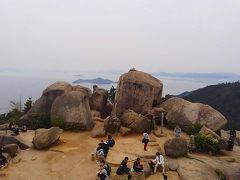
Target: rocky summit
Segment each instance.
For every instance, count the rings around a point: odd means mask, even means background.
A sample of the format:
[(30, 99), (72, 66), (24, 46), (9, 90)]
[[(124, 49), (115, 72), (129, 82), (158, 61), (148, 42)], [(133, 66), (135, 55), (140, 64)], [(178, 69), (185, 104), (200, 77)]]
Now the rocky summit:
[[(109, 99), (109, 91), (95, 85), (92, 90), (79, 85), (73, 86), (66, 82), (57, 82), (51, 85), (44, 90), (41, 97), (36, 101), (31, 109), (16, 122), (18, 126), (7, 123), (0, 126), (0, 146), (9, 163), (8, 167), (4, 167), (0, 172), (0, 178), (9, 179), (63, 180), (67, 179), (76, 180), (85, 180), (95, 179), (100, 167), (98, 162), (104, 158), (111, 168), (109, 180), (123, 180), (127, 179), (128, 174), (117, 175), (116, 171), (125, 157), (129, 157), (128, 167), (132, 168), (135, 160), (139, 157), (143, 168), (143, 172), (130, 172), (133, 180), (152, 180), (163, 179), (165, 175), (172, 180), (204, 180), (208, 179), (221, 180), (240, 180), (240, 159), (239, 132), (230, 132), (222, 129), (227, 122), (226, 118), (216, 110), (207, 105), (199, 103), (192, 103), (178, 97), (162, 98), (163, 83), (158, 79), (146, 73), (132, 69), (119, 77), (116, 94), (110, 95), (116, 99)], [(164, 160), (164, 167), (156, 168), (157, 172), (153, 173), (149, 163), (156, 158), (156, 152), (162, 153)], [(105, 156), (95, 154), (103, 147), (102, 141), (106, 141), (110, 134), (114, 139), (115, 145), (104, 150)], [(149, 133), (149, 143), (144, 147), (143, 133)], [(28, 130), (22, 128), (22, 125), (26, 125)]]

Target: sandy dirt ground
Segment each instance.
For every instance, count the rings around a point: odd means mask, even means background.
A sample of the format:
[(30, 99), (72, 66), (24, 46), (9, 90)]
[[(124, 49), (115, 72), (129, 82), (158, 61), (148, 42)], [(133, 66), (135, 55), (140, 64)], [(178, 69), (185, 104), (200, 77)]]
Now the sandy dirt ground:
[[(91, 160), (91, 153), (100, 141), (100, 140), (106, 138), (93, 138), (90, 136), (90, 132), (64, 132), (61, 136), (59, 144), (49, 149), (39, 151), (31, 148), (20, 152), (17, 157), (13, 159), (7, 168), (0, 170), (0, 179), (7, 180), (92, 180), (96, 179), (95, 176), (99, 166), (95, 161)], [(157, 151), (161, 151), (166, 140), (174, 136), (174, 132), (164, 129), (164, 133), (166, 133), (166, 137), (158, 138), (151, 134), (150, 137), (154, 142), (150, 143), (147, 152), (143, 152), (143, 144), (141, 143), (142, 135), (133, 135), (125, 137), (118, 135), (114, 136), (116, 143), (113, 149), (110, 150), (108, 158), (109, 163), (116, 167), (122, 160), (125, 156), (129, 156), (130, 160), (133, 160), (137, 157), (148, 158), (152, 158)], [(21, 134), (21, 138), (27, 143), (30, 144), (34, 135), (34, 131), (29, 131), (26, 133)], [(178, 175), (171, 172), (168, 174), (175, 179), (179, 179)], [(152, 180), (161, 178), (161, 175), (155, 175), (156, 178), (152, 177)], [(132, 162), (128, 165), (132, 166)], [(112, 174), (115, 174), (114, 170)]]

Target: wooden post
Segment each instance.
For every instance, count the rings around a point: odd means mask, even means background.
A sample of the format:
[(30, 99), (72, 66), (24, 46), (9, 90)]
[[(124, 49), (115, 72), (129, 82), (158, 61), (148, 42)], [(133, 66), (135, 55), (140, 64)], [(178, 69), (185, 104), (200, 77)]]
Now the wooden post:
[(164, 113), (162, 111), (161, 116), (161, 134), (163, 134), (163, 123)]

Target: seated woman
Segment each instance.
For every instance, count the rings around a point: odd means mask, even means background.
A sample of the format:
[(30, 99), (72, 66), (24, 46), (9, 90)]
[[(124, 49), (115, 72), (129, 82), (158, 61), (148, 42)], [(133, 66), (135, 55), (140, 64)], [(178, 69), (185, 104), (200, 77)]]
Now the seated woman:
[(110, 134), (109, 136), (108, 134), (108, 140), (107, 138), (106, 142), (109, 147), (113, 147), (115, 145), (115, 141)]
[(96, 150), (96, 156), (97, 160), (101, 161), (102, 160), (106, 157), (105, 156), (104, 151), (100, 145), (99, 146)]
[(127, 165), (128, 161), (128, 157), (125, 157), (123, 161), (122, 161), (120, 166), (117, 170), (116, 174), (119, 175), (125, 174), (129, 174), (130, 170), (130, 167), (129, 169)]
[(133, 170), (136, 172), (143, 172), (143, 166), (140, 162), (140, 158), (137, 158), (134, 162), (133, 166)]

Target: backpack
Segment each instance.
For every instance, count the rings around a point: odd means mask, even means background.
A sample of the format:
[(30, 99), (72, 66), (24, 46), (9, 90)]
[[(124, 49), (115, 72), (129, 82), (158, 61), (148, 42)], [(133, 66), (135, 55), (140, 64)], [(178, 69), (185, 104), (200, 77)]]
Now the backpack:
[(107, 175), (110, 176), (111, 172), (111, 167), (108, 165), (110, 164), (106, 164), (107, 167), (104, 169), (107, 171)]
[(113, 147), (115, 144), (115, 140), (113, 139), (111, 139), (108, 144), (110, 146), (108, 147)]

